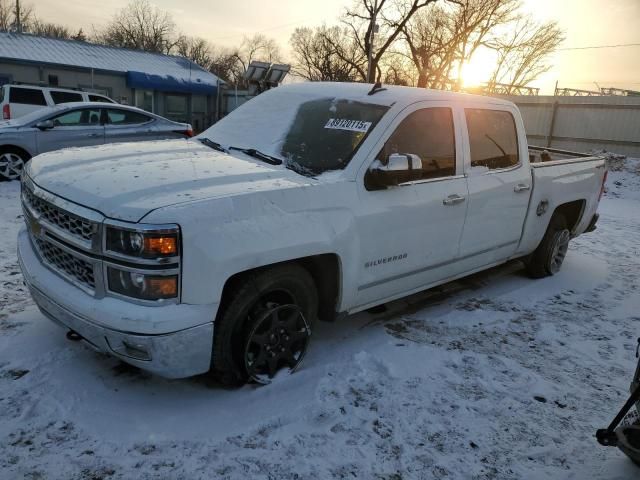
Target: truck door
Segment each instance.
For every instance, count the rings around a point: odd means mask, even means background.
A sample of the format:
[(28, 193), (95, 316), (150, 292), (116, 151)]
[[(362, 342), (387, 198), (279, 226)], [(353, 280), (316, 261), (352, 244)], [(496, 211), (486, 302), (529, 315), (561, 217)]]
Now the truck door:
[[(454, 121), (454, 107), (447, 102), (419, 102), (404, 110), (395, 120), (374, 150), (375, 154), (365, 165), (359, 182), (360, 212), (357, 217), (360, 246), (357, 304), (363, 306), (382, 299), (401, 296), (412, 291), (417, 291), (445, 276), (457, 256), (465, 218), (467, 190), (465, 178), (462, 174), (463, 162), (461, 151), (460, 129)], [(422, 162), (422, 179), (395, 186), (379, 189), (367, 187), (367, 170), (376, 159), (385, 162), (392, 153), (417, 154)]]
[(466, 125), (466, 152), (467, 160), (465, 164), (469, 193), (467, 213), (460, 249), (460, 256), (465, 262), (465, 271), (506, 259), (515, 253), (522, 233), (523, 224), (527, 213), (532, 181), (530, 169), (526, 160), (526, 137), (518, 138), (518, 131), (524, 132), (522, 125), (517, 129), (513, 110), (509, 106), (493, 105), (480, 108), (465, 108), (463, 115)]

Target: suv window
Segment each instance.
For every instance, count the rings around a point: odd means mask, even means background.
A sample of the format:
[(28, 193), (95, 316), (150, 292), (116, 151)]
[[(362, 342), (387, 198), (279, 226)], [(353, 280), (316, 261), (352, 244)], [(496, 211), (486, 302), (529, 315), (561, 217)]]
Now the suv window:
[(67, 103), (72, 102), (82, 102), (82, 94), (78, 93), (51, 90), (50, 94), (55, 104)]
[(422, 179), (428, 179), (445, 177), (455, 175), (455, 138), (452, 112), (450, 108), (442, 107), (420, 109), (407, 116), (396, 129), (387, 141), (377, 157), (381, 162), (386, 163), (390, 155), (395, 153), (408, 154), (415, 154), (419, 156), (422, 162)]
[(11, 87), (10, 92), (9, 98), (10, 103), (14, 103), (36, 105), (46, 106), (47, 104), (42, 90), (34, 89)]
[(55, 127), (68, 126), (89, 126), (100, 125), (100, 109), (80, 109), (64, 113), (52, 118)]
[(465, 109), (465, 113), (469, 137), (471, 160), (471, 167), (486, 167), (490, 169), (499, 169), (512, 167), (519, 163), (517, 132), (514, 119), (511, 113), (504, 111), (481, 109)]
[(147, 122), (152, 119), (147, 116), (137, 112), (127, 110), (123, 110), (109, 109), (107, 112), (108, 119), (110, 124), (116, 125), (139, 124)]
[(93, 102), (114, 103), (112, 100), (106, 97), (98, 95), (91, 95), (91, 93), (88, 97), (90, 102)]

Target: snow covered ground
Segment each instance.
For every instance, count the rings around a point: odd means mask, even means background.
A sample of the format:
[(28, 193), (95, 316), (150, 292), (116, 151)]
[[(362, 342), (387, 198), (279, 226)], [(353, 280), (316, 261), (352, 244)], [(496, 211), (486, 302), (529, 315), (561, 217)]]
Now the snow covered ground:
[(615, 449), (603, 449), (594, 440), (595, 429), (606, 425), (625, 399), (635, 365), (635, 342), (640, 332), (640, 161), (627, 161), (625, 168), (611, 172), (598, 230), (575, 240), (560, 275), (537, 281), (527, 279), (516, 262), (392, 304), (386, 313), (356, 315), (340, 323), (319, 325), (302, 370), (269, 386), (225, 390), (200, 378), (169, 382), (132, 369), (66, 340), (63, 331), (41, 315), (28, 297), (15, 258), (15, 237), (22, 223), (17, 182), (0, 184), (0, 479), (209, 479), (213, 478), (310, 479), (341, 478), (388, 479), (638, 479), (640, 470)]

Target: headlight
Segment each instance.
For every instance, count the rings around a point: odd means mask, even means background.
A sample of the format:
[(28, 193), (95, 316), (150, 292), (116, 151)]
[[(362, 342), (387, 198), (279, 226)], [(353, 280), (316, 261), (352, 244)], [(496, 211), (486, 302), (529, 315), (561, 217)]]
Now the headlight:
[(159, 230), (132, 230), (113, 227), (107, 227), (106, 236), (106, 250), (128, 256), (146, 259), (154, 259), (159, 258), (174, 257), (179, 255), (179, 231), (177, 227), (171, 227)]
[(161, 275), (127, 271), (111, 267), (107, 267), (107, 273), (109, 290), (115, 293), (143, 300), (156, 300), (177, 298), (178, 294), (178, 275)]

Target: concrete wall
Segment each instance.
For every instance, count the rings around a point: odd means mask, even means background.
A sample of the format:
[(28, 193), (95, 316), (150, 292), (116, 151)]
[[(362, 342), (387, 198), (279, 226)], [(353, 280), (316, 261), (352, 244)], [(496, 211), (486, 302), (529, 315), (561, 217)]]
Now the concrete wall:
[(523, 96), (510, 96), (505, 98), (517, 104), (522, 114), (530, 144), (577, 151), (604, 150), (640, 158), (640, 98), (616, 96), (583, 97)]

